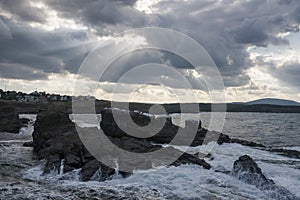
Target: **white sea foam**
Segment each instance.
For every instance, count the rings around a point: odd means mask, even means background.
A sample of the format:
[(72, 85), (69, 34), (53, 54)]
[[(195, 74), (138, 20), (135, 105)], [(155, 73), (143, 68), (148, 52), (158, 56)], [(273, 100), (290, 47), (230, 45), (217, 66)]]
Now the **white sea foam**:
[[(58, 173), (46, 176), (47, 180), (58, 182), (61, 187), (88, 188), (111, 188), (121, 193), (129, 190), (137, 192), (146, 191), (156, 191), (165, 198), (172, 198), (189, 199), (193, 198), (247, 199), (270, 199), (270, 195), (268, 191), (263, 191), (236, 178), (222, 173), (213, 171), (221, 166), (225, 169), (231, 171), (234, 161), (241, 156), (246, 154), (252, 157), (262, 169), (267, 178), (273, 179), (277, 185), (284, 187), (300, 198), (300, 189), (299, 180), (300, 180), (299, 167), (300, 161), (296, 159), (291, 159), (262, 150), (244, 146), (237, 144), (224, 144), (215, 146), (212, 151), (213, 159), (206, 159), (212, 166), (212, 170), (206, 170), (199, 166), (191, 165), (187, 165), (176, 167), (159, 167), (149, 170), (143, 170), (135, 171), (134, 174), (127, 178), (112, 178), (111, 180), (103, 182), (92, 181), (83, 183), (74, 178), (79, 175), (77, 170), (77, 174), (73, 172), (73, 179), (64, 179), (59, 176)], [(35, 174), (37, 178), (41, 168), (32, 168), (29, 174)], [(194, 147), (187, 150), (191, 153), (198, 152), (201, 147)], [(97, 180), (96, 176), (93, 180)]]
[[(206, 170), (201, 167), (193, 165), (187, 165), (176, 167), (160, 167), (150, 170), (143, 170), (135, 171), (134, 174), (127, 178), (114, 178), (111, 180), (103, 182), (91, 181), (83, 183), (79, 181), (80, 169), (61, 175), (58, 174), (57, 170), (48, 175), (42, 175), (42, 165), (30, 169), (24, 172), (24, 177), (31, 180), (47, 181), (59, 188), (71, 188), (75, 190), (94, 189), (100, 192), (105, 188), (113, 190), (117, 193), (124, 193), (129, 191), (142, 198), (146, 197), (154, 199), (164, 198), (175, 199), (175, 198), (184, 199), (200, 198), (205, 199), (270, 199), (268, 191), (263, 191), (232, 176), (217, 172), (214, 170), (222, 168), (229, 171), (232, 169), (234, 161), (243, 155), (250, 155), (258, 164), (267, 178), (272, 179), (279, 186), (283, 186), (295, 195), (300, 198), (300, 160), (289, 158), (256, 148), (248, 147), (237, 144), (227, 144), (219, 145), (212, 143), (205, 146), (192, 147), (172, 146), (178, 149), (186, 151), (189, 153), (195, 153), (199, 152), (206, 153), (210, 152), (213, 158), (205, 158), (212, 166), (212, 170)], [(177, 115), (172, 120), (174, 124), (179, 124), (183, 127), (182, 118)], [(79, 122), (84, 126), (88, 124), (93, 125), (86, 117)], [(300, 146), (294, 147), (286, 147), (286, 149), (300, 150)], [(95, 124), (100, 122), (100, 118)]]
[(69, 117), (72, 122), (76, 123), (76, 125), (82, 128), (91, 128), (96, 127), (96, 128), (100, 129), (100, 123), (102, 119), (102, 118), (101, 114), (70, 114)]
[[(70, 118), (72, 122), (76, 123), (79, 127), (84, 128), (88, 128), (95, 127), (100, 128), (100, 123), (102, 119), (102, 115), (100, 114), (70, 114), (69, 117)], [(180, 114), (160, 115), (156, 115), (142, 112), (135, 110), (132, 112), (138, 113), (142, 115), (152, 117), (156, 119), (159, 118), (171, 117), (171, 120), (174, 125), (184, 128), (187, 120), (194, 121), (199, 121), (200, 119), (200, 115), (198, 114)], [(127, 110), (119, 109), (117, 108), (113, 108), (113, 110), (115, 110), (119, 112), (130, 112)]]
[(19, 114), (19, 118), (22, 119), (22, 118), (27, 119), (29, 119), (29, 124), (28, 122), (27, 126), (21, 128), (19, 131), (20, 134), (29, 135), (31, 135), (33, 133), (34, 129), (34, 124), (37, 118), (37, 115), (35, 114)]

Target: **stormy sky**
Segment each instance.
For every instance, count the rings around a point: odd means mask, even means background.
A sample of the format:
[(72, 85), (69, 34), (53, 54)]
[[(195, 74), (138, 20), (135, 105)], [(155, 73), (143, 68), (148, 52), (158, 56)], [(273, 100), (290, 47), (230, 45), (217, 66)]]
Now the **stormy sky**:
[[(53, 93), (72, 94), (77, 73), (84, 59), (98, 43), (115, 37), (121, 32), (135, 28), (152, 27), (160, 27), (175, 30), (185, 34), (201, 44), (211, 57), (218, 69), (224, 82), (226, 97), (226, 101), (247, 101), (267, 97), (282, 98), (300, 101), (300, 4), (298, 0), (251, 0), (247, 1), (233, 0), (210, 0), (204, 1), (192, 0), (65, 0), (0, 0), (0, 88), (28, 92), (36, 90)], [(183, 73), (191, 83), (201, 77), (194, 74), (193, 67), (186, 60), (168, 52), (148, 50), (134, 52), (130, 55), (122, 57), (113, 64), (98, 85), (97, 98), (110, 99), (114, 86), (125, 71), (143, 63), (159, 63), (172, 66)], [(140, 88), (135, 93), (142, 93), (147, 96), (157, 97), (157, 101), (168, 101), (172, 96), (171, 92), (154, 85)], [(210, 101), (209, 94), (201, 83), (194, 91), (199, 97), (199, 101)], [(89, 91), (89, 80), (82, 81), (82, 91)], [(136, 95), (135, 101), (147, 101), (146, 97)], [(123, 88), (130, 88), (131, 82), (123, 82)], [(163, 77), (168, 77), (168, 73), (162, 72)], [(181, 87), (175, 87), (179, 92)]]

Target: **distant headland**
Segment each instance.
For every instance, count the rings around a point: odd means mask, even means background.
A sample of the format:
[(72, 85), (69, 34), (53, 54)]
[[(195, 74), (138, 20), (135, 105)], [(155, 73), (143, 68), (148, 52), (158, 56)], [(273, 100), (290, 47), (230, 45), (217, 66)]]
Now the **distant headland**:
[[(269, 98), (246, 102), (221, 103), (170, 103), (172, 104), (164, 103), (162, 104), (168, 113), (181, 113), (180, 107), (184, 105), (186, 112), (195, 113), (194, 105), (198, 104), (200, 112), (223, 112), (225, 107), (227, 112), (256, 112), (279, 113), (300, 113), (300, 103), (294, 101), (281, 99)], [(13, 91), (4, 91), (0, 88), (0, 100), (8, 101), (21, 102), (32, 104), (40, 105), (53, 103), (58, 102), (64, 103), (71, 104), (73, 96), (55, 94), (50, 94), (45, 92), (41, 92), (35, 91), (29, 94), (21, 92)], [(80, 101), (91, 100), (96, 100), (96, 111), (102, 109), (106, 107), (111, 107), (111, 101), (105, 100), (99, 100), (92, 96), (80, 96), (76, 97), (73, 97)], [(129, 110), (138, 110), (142, 112), (148, 112), (150, 107), (154, 104), (146, 103), (129, 102)], [(119, 105), (126, 104), (128, 102), (118, 102)]]

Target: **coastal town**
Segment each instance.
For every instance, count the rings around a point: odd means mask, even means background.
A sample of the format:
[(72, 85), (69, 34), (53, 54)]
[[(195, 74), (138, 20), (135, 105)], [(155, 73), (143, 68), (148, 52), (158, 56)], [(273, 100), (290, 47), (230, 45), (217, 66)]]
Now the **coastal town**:
[[(35, 91), (28, 94), (26, 93), (14, 91), (5, 91), (1, 89), (0, 90), (0, 99), (5, 100), (16, 101), (20, 102), (39, 103), (58, 102), (67, 102), (72, 100), (72, 96), (56, 94), (50, 94), (45, 92), (41, 92)], [(91, 96), (78, 96), (80, 97), (76, 97), (76, 99), (81, 100), (95, 100), (95, 98)]]

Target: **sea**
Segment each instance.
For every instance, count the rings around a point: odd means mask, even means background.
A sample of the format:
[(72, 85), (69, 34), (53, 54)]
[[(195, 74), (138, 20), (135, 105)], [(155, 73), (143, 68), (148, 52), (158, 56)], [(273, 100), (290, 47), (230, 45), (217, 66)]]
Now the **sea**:
[[(110, 180), (103, 182), (94, 181), (80, 182), (79, 177), (80, 169), (64, 174), (54, 170), (49, 174), (43, 174), (42, 170), (46, 161), (36, 159), (31, 148), (21, 146), (24, 142), (32, 140), (33, 124), (36, 119), (36, 115), (22, 115), (30, 120), (28, 126), (20, 130), (20, 134), (0, 133), (0, 199), (70, 199), (173, 199), (269, 199), (285, 199), (280, 195), (276, 196), (276, 191), (261, 190), (230, 175), (214, 171), (218, 169), (232, 170), (234, 161), (243, 155), (248, 155), (255, 160), (267, 178), (272, 179), (277, 185), (286, 188), (300, 200), (300, 160), (282, 156), (257, 148), (243, 146), (239, 144), (208, 144), (213, 146), (210, 152), (213, 158), (205, 159), (212, 165), (212, 169), (207, 170), (195, 165), (184, 165), (177, 167), (158, 167), (154, 169), (143, 171), (135, 171), (133, 175), (126, 178), (116, 175)], [(286, 113), (227, 113), (223, 132), (231, 137), (256, 142), (271, 147), (290, 149), (300, 151), (300, 114)], [(209, 128), (210, 113), (201, 113), (200, 115), (203, 127)], [(173, 124), (180, 124), (183, 122), (178, 120), (179, 114), (172, 114)], [(198, 153), (202, 146), (189, 148), (188, 153)], [(184, 119), (195, 119), (195, 114), (185, 114)], [(92, 126), (87, 122), (85, 126)], [(183, 149), (178, 146), (174, 148)], [(85, 124), (84, 121), (78, 123)]]

